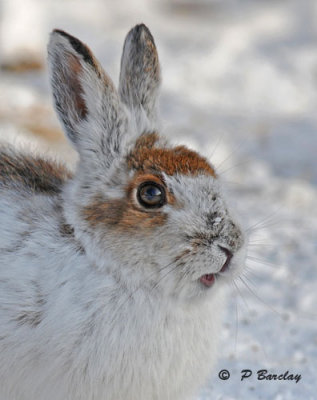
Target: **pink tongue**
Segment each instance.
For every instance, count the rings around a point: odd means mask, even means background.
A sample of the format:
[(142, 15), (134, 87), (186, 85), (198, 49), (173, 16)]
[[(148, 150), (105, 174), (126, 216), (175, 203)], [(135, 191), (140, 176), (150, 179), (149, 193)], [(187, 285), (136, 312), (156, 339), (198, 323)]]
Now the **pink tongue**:
[(209, 287), (213, 284), (215, 279), (214, 274), (205, 274), (207, 275), (203, 275), (200, 279), (200, 280), (205, 286)]

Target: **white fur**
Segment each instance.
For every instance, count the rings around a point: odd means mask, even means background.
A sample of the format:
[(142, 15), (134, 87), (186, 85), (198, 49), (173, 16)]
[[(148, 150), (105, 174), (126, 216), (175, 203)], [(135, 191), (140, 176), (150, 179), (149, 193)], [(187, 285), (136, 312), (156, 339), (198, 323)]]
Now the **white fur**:
[[(164, 176), (167, 188), (174, 193), (179, 207), (165, 205), (161, 211), (167, 216), (165, 224), (145, 233), (137, 227), (131, 232), (119, 232), (105, 225), (92, 226), (83, 217), (83, 210), (98, 196), (107, 199), (124, 199), (124, 188), (132, 174), (123, 161), (137, 135), (142, 133), (139, 116), (132, 125), (134, 104), (130, 110), (121, 104), (114, 88), (104, 87), (90, 65), (85, 65), (81, 55), (75, 53), (58, 33), (54, 33), (50, 48), (55, 95), (74, 96), (70, 87), (64, 93), (65, 83), (56, 67), (59, 63), (68, 68), (65, 52), (72, 52), (85, 67), (81, 77), (88, 116), (81, 121), (74, 108), (74, 102), (65, 100), (66, 130), (81, 156), (75, 176), (61, 188), (61, 194), (35, 193), (20, 185), (0, 185), (0, 400), (186, 400), (192, 398), (206, 380), (216, 359), (218, 339), (221, 335), (221, 321), (224, 304), (225, 288), (224, 281), (237, 272), (243, 263), (244, 241), (243, 234), (228, 210), (217, 180), (209, 176)], [(234, 255), (228, 277), (219, 275), (211, 288), (204, 287), (198, 279), (205, 274), (219, 272), (227, 259), (219, 245), (232, 248)], [(209, 244), (195, 249), (191, 239), (200, 234)], [(152, 99), (146, 106), (146, 118), (151, 118), (150, 108), (157, 103)], [(61, 230), (64, 225), (74, 228), (74, 233), (66, 234)], [(180, 264), (174, 259), (185, 251), (189, 251)], [(97, 91), (95, 103), (90, 88)], [(100, 114), (100, 110), (108, 110), (108, 114)]]
[[(216, 287), (212, 289), (216, 294), (207, 300), (192, 303), (171, 298), (166, 293), (141, 286), (147, 281), (143, 270), (134, 272), (131, 282), (126, 270), (118, 274), (124, 266), (114, 263), (112, 258), (103, 260), (104, 268), (110, 263), (108, 270), (99, 271), (86, 256), (80, 255), (74, 245), (65, 243), (59, 238), (53, 202), (40, 198), (25, 200), (14, 207), (9, 199), (1, 199), (1, 210), (9, 208), (10, 214), (1, 212), (1, 227), (12, 225), (13, 215), (26, 210), (28, 218), (38, 220), (28, 244), (19, 253), (1, 254), (0, 327), (0, 352), (1, 356), (0, 373), (0, 400), (7, 400), (81, 400), (118, 400), (183, 399), (203, 384), (215, 360), (217, 341), (222, 310), (223, 294)], [(28, 325), (18, 326), (15, 321), (18, 315), (24, 312), (36, 312), (37, 289), (45, 299), (43, 320), (35, 329)], [(9, 248), (15, 241), (17, 234), (1, 235), (1, 247)], [(25, 223), (16, 219), (15, 232), (22, 232), (31, 228)], [(140, 287), (130, 299), (131, 289), (125, 286), (131, 284), (135, 288)], [(140, 251), (144, 250), (140, 244)]]

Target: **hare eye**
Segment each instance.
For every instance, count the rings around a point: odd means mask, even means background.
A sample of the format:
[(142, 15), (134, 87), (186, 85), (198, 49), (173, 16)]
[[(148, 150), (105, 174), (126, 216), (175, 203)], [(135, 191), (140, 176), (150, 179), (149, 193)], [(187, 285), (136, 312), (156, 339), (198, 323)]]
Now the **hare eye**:
[(141, 205), (147, 208), (158, 208), (163, 206), (166, 202), (166, 198), (165, 189), (160, 185), (154, 182), (144, 182), (139, 186), (137, 194), (137, 199)]

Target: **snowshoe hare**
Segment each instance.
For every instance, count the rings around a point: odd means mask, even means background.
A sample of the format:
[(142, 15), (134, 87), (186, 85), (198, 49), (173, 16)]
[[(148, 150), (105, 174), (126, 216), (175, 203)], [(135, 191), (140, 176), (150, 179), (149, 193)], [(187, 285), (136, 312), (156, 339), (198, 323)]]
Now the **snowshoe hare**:
[(213, 166), (199, 154), (183, 146), (174, 147), (158, 134), (157, 113), (157, 99), (160, 82), (160, 69), (154, 40), (148, 28), (142, 24), (134, 27), (127, 35), (123, 51), (118, 91), (87, 46), (64, 31), (56, 30), (52, 33), (48, 48), (52, 88), (56, 109), (67, 136), (80, 155), (76, 171), (73, 175), (64, 167), (37, 157), (25, 156), (7, 148), (0, 150), (0, 400), (176, 400), (193, 399), (206, 380), (216, 358), (226, 282), (239, 272), (244, 263), (245, 235), (223, 199), (218, 178)]

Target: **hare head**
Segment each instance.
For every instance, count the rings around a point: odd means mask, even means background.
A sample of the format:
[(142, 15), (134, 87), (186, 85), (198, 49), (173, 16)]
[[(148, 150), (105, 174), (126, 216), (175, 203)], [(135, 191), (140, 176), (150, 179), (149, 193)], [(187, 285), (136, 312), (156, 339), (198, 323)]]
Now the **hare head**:
[(72, 36), (58, 29), (52, 33), (48, 50), (54, 100), (57, 112), (68, 138), (79, 154), (79, 160), (75, 174), (64, 190), (64, 213), (91, 261), (100, 271), (108, 270), (131, 287), (145, 286), (181, 299), (204, 298), (210, 293), (214, 293), (222, 282), (236, 274), (243, 263), (245, 235), (224, 200), (216, 171), (210, 162), (196, 152), (183, 146), (174, 147), (158, 134), (157, 102), (160, 83), (160, 69), (156, 47), (152, 35), (145, 25), (141, 24), (133, 28), (126, 37), (123, 50), (118, 91), (87, 46)]

